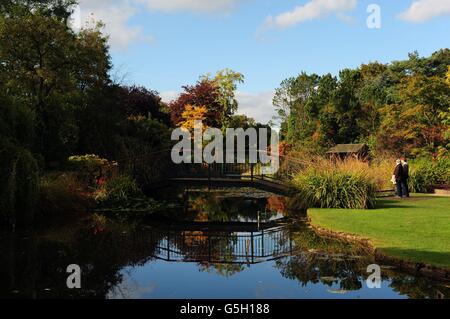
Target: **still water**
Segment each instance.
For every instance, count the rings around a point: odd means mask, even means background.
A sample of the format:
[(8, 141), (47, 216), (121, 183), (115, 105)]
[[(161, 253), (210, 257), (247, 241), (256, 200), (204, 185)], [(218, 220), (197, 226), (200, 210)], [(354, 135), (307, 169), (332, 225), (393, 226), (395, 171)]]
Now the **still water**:
[[(41, 230), (0, 234), (0, 298), (144, 298), (148, 299), (169, 298), (286, 298), (290, 299), (307, 298), (450, 298), (449, 285), (403, 273), (388, 265), (382, 265), (382, 281), (380, 289), (369, 289), (366, 283), (368, 266), (376, 261), (361, 247), (316, 235), (299, 216), (288, 211), (285, 198), (266, 193), (253, 191), (219, 192), (205, 193), (192, 192), (176, 194), (181, 205), (166, 214), (132, 222), (96, 216), (82, 219), (68, 226), (60, 225)], [(68, 290), (66, 267), (71, 264), (77, 264), (82, 268), (81, 289)]]

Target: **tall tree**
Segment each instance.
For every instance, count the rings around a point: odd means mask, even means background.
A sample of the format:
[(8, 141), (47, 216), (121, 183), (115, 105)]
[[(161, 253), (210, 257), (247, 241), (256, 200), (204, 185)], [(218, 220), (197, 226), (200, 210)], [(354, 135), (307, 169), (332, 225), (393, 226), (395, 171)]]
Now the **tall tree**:
[[(219, 71), (212, 80), (218, 89), (218, 93), (217, 102), (222, 106), (221, 110), (220, 119), (222, 127), (226, 127), (231, 117), (238, 109), (238, 102), (236, 96), (237, 85), (244, 82), (244, 76), (240, 73), (234, 71), (230, 69), (225, 69)], [(208, 79), (209, 77), (208, 75), (203, 78)]]
[(25, 12), (17, 15), (0, 15), (0, 63), (2, 71), (6, 76), (7, 89), (14, 98), (30, 108), (36, 115), (36, 129), (39, 139), (36, 143), (35, 151), (43, 154), (48, 161), (62, 159), (76, 148), (79, 133), (74, 112), (78, 109), (84, 107), (87, 94), (99, 86), (106, 85), (109, 80), (108, 74), (110, 67), (110, 61), (107, 44), (99, 29), (85, 30), (76, 34), (57, 16), (38, 10)]
[(172, 123), (175, 125), (179, 125), (183, 120), (182, 115), (187, 105), (203, 106), (208, 110), (205, 118), (205, 125), (212, 127), (221, 127), (221, 116), (223, 113), (223, 107), (219, 101), (219, 96), (220, 94), (219, 89), (212, 80), (204, 79), (200, 79), (195, 86), (183, 86), (184, 92), (180, 94), (178, 98), (170, 103), (169, 106)]

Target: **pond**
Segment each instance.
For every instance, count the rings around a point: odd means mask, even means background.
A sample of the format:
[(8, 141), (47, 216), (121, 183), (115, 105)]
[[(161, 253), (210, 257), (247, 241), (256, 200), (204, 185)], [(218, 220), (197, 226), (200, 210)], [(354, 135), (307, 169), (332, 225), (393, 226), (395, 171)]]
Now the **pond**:
[[(299, 214), (289, 212), (286, 198), (255, 190), (218, 190), (209, 193), (189, 191), (160, 194), (166, 199), (177, 200), (183, 204), (168, 214), (134, 222), (111, 219), (96, 215), (67, 225), (52, 226), (44, 230), (25, 231), (0, 234), (0, 298), (142, 298), (149, 299), (172, 298), (231, 298), (235, 299), (270, 298), (450, 298), (449, 285), (403, 273), (388, 265), (382, 265), (382, 280), (380, 289), (369, 289), (366, 283), (368, 277), (367, 266), (376, 262), (362, 247), (319, 236), (313, 232)], [(67, 289), (67, 265), (78, 264), (82, 269), (81, 289)]]

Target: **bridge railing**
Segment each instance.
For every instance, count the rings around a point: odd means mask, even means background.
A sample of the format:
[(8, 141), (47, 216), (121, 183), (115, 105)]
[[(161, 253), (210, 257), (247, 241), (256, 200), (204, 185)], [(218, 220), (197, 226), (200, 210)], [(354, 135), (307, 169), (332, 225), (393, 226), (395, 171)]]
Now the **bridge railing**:
[(155, 258), (170, 261), (224, 263), (245, 264), (252, 264), (283, 257), (292, 254), (293, 248), (293, 242), (290, 237), (289, 232), (283, 227), (276, 228), (259, 232), (241, 233), (199, 232), (166, 232), (164, 236), (156, 244)]
[[(280, 169), (276, 174), (268, 175), (263, 174), (263, 164), (259, 162), (257, 163), (250, 163), (247, 158), (246, 163), (187, 163), (175, 164), (171, 158), (171, 149), (166, 149), (152, 152), (147, 152), (139, 156), (132, 156), (128, 158), (118, 160), (120, 170), (135, 177), (142, 186), (155, 187), (162, 183), (174, 178), (194, 178), (213, 179), (222, 178), (256, 180), (265, 180), (275, 182), (281, 182), (286, 181), (289, 177), (284, 168), (286, 158), (280, 155), (279, 159)], [(257, 151), (261, 153), (265, 152), (267, 156), (267, 151)]]

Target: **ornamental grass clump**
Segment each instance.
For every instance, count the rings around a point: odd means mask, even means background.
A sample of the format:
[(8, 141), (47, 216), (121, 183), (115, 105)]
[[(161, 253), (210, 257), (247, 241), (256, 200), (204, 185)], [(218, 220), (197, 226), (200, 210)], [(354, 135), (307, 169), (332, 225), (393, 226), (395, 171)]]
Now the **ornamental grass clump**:
[(293, 186), (292, 190), (294, 199), (296, 206), (303, 208), (311, 208), (313, 207), (324, 208), (370, 209), (375, 206), (377, 184), (373, 178), (368, 173), (367, 169), (367, 164), (363, 163), (358, 164), (355, 162), (333, 162), (324, 160), (316, 165), (312, 165), (297, 174), (292, 181)]
[(411, 169), (409, 182), (409, 186), (412, 191), (418, 193), (428, 193), (433, 192), (434, 188), (441, 185), (450, 185), (450, 158), (446, 157), (433, 161), (428, 159), (424, 159), (413, 161), (410, 164)]

